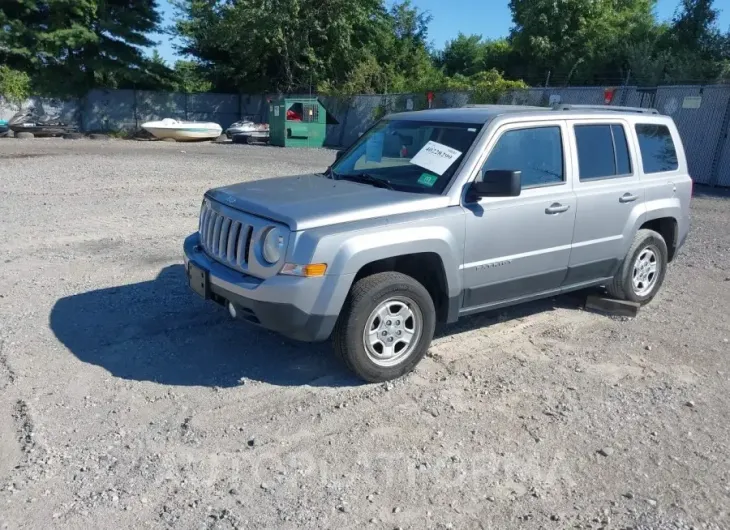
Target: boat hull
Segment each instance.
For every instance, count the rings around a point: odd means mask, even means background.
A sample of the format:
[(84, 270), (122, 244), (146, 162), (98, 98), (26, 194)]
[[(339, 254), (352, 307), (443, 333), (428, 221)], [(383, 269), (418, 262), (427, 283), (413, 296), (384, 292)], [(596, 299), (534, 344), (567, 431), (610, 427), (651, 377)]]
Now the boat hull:
[(218, 124), (210, 123), (166, 123), (150, 122), (142, 124), (142, 128), (157, 138), (162, 139), (173, 139), (179, 141), (209, 140), (219, 137), (222, 133), (222, 129)]

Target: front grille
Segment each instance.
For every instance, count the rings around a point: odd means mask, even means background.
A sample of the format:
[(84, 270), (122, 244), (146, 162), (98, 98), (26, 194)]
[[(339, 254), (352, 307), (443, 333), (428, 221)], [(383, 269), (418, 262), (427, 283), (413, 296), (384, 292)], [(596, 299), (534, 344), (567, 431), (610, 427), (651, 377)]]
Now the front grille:
[(253, 229), (253, 225), (232, 219), (225, 215), (212, 209), (207, 200), (202, 209), (199, 222), (199, 230), (201, 242), (206, 253), (211, 257), (225, 264), (243, 271), (247, 270)]

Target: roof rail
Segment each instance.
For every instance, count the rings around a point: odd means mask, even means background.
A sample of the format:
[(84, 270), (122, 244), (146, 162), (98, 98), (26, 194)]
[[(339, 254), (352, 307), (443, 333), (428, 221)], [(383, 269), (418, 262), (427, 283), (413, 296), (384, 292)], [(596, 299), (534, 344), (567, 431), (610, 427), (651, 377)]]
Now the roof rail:
[(659, 114), (658, 110), (651, 108), (632, 107), (622, 106), (598, 105), (567, 104), (557, 104), (552, 107), (555, 111), (586, 110), (596, 110), (622, 112), (633, 112), (637, 113), (658, 115)]

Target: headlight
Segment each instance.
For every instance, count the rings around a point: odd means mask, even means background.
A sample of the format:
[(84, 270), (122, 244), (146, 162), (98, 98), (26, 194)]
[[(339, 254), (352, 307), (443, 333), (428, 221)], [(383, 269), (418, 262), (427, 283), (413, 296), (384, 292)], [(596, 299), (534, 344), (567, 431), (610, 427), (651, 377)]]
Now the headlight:
[(282, 258), (281, 253), (284, 243), (284, 237), (279, 233), (279, 229), (275, 227), (271, 227), (267, 231), (263, 239), (262, 252), (265, 261), (271, 264), (277, 263)]

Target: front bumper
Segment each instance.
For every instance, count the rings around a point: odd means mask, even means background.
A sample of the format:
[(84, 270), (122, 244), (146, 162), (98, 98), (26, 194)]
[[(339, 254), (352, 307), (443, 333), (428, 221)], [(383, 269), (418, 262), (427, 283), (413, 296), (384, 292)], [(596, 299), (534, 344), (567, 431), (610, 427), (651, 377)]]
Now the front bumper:
[(293, 339), (306, 342), (317, 342), (326, 340), (331, 334), (337, 319), (337, 315), (318, 314), (312, 311), (322, 293), (325, 278), (303, 278), (284, 276), (277, 276), (262, 280), (231, 269), (210, 258), (203, 250), (199, 243), (199, 237), (197, 233), (188, 237), (184, 242), (185, 270), (189, 276), (189, 263), (207, 272), (209, 299), (226, 307), (230, 303), (234, 305), (237, 315), (242, 319)]

